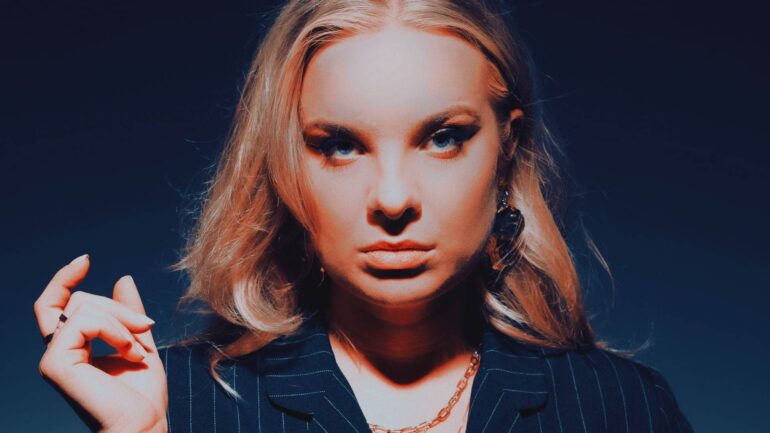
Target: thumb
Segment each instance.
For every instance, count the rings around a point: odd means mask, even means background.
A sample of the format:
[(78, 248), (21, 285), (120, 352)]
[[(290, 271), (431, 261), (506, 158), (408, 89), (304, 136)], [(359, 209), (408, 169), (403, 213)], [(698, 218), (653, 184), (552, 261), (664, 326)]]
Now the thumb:
[(126, 275), (118, 280), (115, 285), (113, 291), (113, 298), (114, 300), (123, 304), (142, 314), (146, 314), (140, 295), (133, 279), (130, 275)]
[[(113, 291), (113, 300), (127, 306), (132, 309), (142, 314), (146, 314), (140, 295), (133, 279), (130, 275), (126, 275), (118, 280), (115, 285)], [(145, 332), (136, 335), (139, 340), (146, 349), (152, 350), (156, 350), (150, 327), (150, 329)]]

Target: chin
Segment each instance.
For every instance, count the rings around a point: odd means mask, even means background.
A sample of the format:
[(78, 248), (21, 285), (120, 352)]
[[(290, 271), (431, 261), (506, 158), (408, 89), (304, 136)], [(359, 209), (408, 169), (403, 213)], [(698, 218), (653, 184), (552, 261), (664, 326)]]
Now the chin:
[(441, 283), (432, 272), (423, 272), (417, 275), (404, 278), (393, 278), (383, 279), (366, 274), (360, 287), (356, 289), (356, 295), (369, 302), (381, 305), (404, 306), (412, 304), (416, 305), (430, 300), (440, 295), (442, 287)]

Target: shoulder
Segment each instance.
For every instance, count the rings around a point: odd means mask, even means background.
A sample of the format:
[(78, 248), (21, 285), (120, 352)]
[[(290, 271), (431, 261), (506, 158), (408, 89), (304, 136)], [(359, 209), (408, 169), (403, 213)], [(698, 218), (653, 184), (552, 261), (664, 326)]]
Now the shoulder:
[(171, 366), (179, 367), (180, 364), (202, 364), (209, 357), (208, 346), (202, 343), (186, 344), (175, 343), (159, 347), (158, 352), (162, 362), (167, 369)]
[(173, 393), (180, 388), (187, 386), (189, 382), (198, 383), (213, 380), (210, 371), (211, 346), (204, 343), (194, 343), (192, 344), (174, 344), (160, 347), (158, 350), (159, 356), (165, 368), (169, 389), (169, 393)]
[(692, 432), (692, 428), (681, 411), (670, 385), (659, 371), (640, 362), (604, 349), (590, 347), (578, 350), (542, 351), (546, 378), (550, 380), (555, 399), (562, 399), (562, 406), (576, 406), (584, 419), (586, 412), (594, 412), (603, 423), (616, 424), (628, 431), (628, 426), (643, 426), (650, 431)]
[[(180, 387), (187, 386), (191, 383), (211, 383), (216, 382), (212, 373), (212, 358), (216, 351), (216, 347), (210, 343), (204, 342), (196, 342), (188, 344), (172, 344), (163, 346), (158, 349), (159, 356), (164, 366), (169, 384), (169, 392), (173, 391), (171, 386)], [(247, 376), (253, 373), (253, 359), (262, 355), (262, 350), (258, 350), (252, 353), (236, 358), (223, 358), (218, 362), (215, 371), (226, 383), (233, 379), (238, 380), (237, 375)]]
[[(214, 366), (212, 361), (221, 349), (214, 342), (201, 339), (192, 342), (167, 344), (159, 347), (158, 352), (166, 372), (169, 392), (170, 396), (174, 394), (182, 395), (189, 394), (189, 387), (218, 387), (227, 393), (231, 393), (228, 387), (245, 397), (247, 392), (242, 393), (238, 390), (252, 385), (257, 386), (262, 372), (264, 361), (286, 360), (284, 368), (296, 368), (295, 359), (304, 359), (304, 352), (313, 351), (324, 344), (321, 337), (326, 335), (312, 321), (295, 334), (280, 336), (257, 349), (237, 357), (220, 357)], [(272, 367), (277, 368), (280, 364), (272, 363)]]
[(173, 408), (177, 401), (184, 402), (198, 390), (211, 387), (216, 383), (210, 372), (210, 354), (208, 345), (200, 343), (192, 344), (177, 344), (161, 347), (158, 352), (165, 369), (169, 398), (169, 405)]
[[(235, 431), (240, 429), (241, 424), (249, 422), (249, 414), (242, 408), (251, 406), (254, 401), (259, 401), (256, 392), (259, 386), (257, 374), (247, 361), (250, 355), (233, 359), (222, 359), (215, 370), (220, 380), (215, 379), (211, 369), (211, 356), (216, 349), (209, 343), (194, 343), (185, 345), (170, 345), (159, 348), (158, 352), (165, 369), (168, 388), (168, 398), (167, 415), (170, 432), (191, 431), (192, 426), (208, 426), (213, 430)], [(237, 393), (237, 397), (233, 396), (222, 383)]]

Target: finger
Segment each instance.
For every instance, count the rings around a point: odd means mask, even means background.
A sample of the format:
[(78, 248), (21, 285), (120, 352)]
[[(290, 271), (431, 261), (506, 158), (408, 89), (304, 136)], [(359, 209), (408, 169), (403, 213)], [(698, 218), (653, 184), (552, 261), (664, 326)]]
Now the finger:
[(105, 318), (110, 324), (112, 328), (118, 332), (122, 338), (114, 343), (123, 345), (120, 348), (107, 342), (119, 352), (120, 354), (130, 361), (140, 362), (147, 356), (147, 352), (137, 340), (131, 331), (114, 317), (106, 314)]
[(88, 271), (90, 264), (90, 258), (88, 253), (77, 258), (57, 271), (35, 303), (34, 308), (35, 313), (41, 333), (46, 335), (54, 331), (58, 322), (60, 314), (62, 313), (71, 295), (71, 289), (78, 285), (85, 277)]
[(89, 311), (88, 307), (80, 307), (57, 333), (40, 361), (40, 373), (87, 412), (97, 417), (101, 426), (108, 425), (109, 421), (119, 417), (125, 408), (133, 408), (142, 403), (144, 399), (136, 400), (130, 389), (124, 384), (89, 363), (89, 350), (86, 349), (94, 338), (100, 338), (119, 351), (130, 362), (142, 362), (144, 357), (140, 346), (127, 329), (122, 329), (120, 323), (97, 310)]
[(128, 359), (137, 362), (144, 360), (145, 354), (128, 330), (115, 320), (97, 310), (92, 310), (86, 306), (78, 309), (57, 332), (45, 353), (41, 362), (41, 373), (48, 377), (55, 379), (64, 379), (68, 372), (75, 366), (88, 363), (90, 352), (87, 348), (89, 342), (98, 337), (114, 348)]
[(90, 308), (96, 308), (102, 311), (108, 315), (114, 317), (133, 333), (139, 333), (147, 331), (154, 324), (153, 320), (143, 314), (137, 312), (123, 304), (106, 297), (80, 291), (75, 291), (71, 296), (69, 301), (64, 310), (64, 314), (68, 317), (75, 311), (83, 305), (88, 304)]
[[(146, 353), (126, 326), (115, 318), (92, 304), (85, 303), (73, 312), (73, 317), (78, 319), (74, 320), (74, 324), (81, 334), (84, 339), (75, 341), (76, 346), (65, 348), (65, 350), (77, 349), (84, 346), (89, 342), (95, 338), (100, 338), (130, 360), (140, 362), (146, 355)], [(72, 322), (68, 318), (67, 323)], [(60, 330), (60, 332), (64, 330), (63, 326)]]
[[(145, 316), (145, 309), (135, 283), (133, 279), (130, 275), (126, 275), (118, 280), (114, 286), (113, 295), (114, 300)], [(154, 352), (157, 350), (152, 336), (151, 329), (144, 332), (137, 334), (137, 338), (148, 351)]]

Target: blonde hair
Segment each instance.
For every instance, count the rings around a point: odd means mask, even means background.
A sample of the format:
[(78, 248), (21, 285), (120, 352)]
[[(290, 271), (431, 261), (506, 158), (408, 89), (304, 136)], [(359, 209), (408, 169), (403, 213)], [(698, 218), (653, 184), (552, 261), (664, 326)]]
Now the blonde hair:
[[(206, 337), (215, 342), (211, 358), (211, 373), (227, 391), (237, 395), (216, 373), (220, 360), (253, 352), (278, 336), (293, 334), (303, 323), (306, 299), (319, 282), (318, 259), (308, 248), (307, 236), (315, 230), (306, 202), (308, 186), (299, 164), (303, 143), (298, 106), (305, 67), (314, 52), (326, 44), (364, 32), (375, 32), (389, 23), (452, 35), (474, 44), (487, 58), (491, 67), (490, 102), (499, 119), (502, 147), (499, 175), (505, 179), (513, 205), (520, 210), (526, 223), (516, 245), (521, 260), (500, 274), (501, 288), (480, 287), (486, 317), (492, 326), (515, 339), (545, 347), (569, 347), (593, 343), (593, 334), (584, 313), (579, 280), (571, 253), (551, 210), (560, 200), (555, 194), (559, 174), (552, 153), (559, 150), (539, 114), (528, 54), (500, 13), (494, 13), (483, 1), (417, 0), (292, 0), (285, 4), (262, 41), (246, 79), (231, 131), (181, 259), (171, 269), (188, 271), (191, 284), (179, 302), (202, 301), (220, 322)], [(508, 112), (518, 106), (526, 115), (511, 128)], [(489, 240), (487, 254), (493, 255), (494, 238)]]

